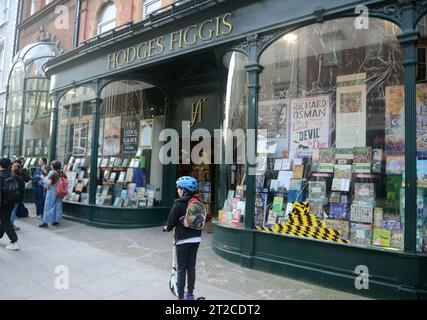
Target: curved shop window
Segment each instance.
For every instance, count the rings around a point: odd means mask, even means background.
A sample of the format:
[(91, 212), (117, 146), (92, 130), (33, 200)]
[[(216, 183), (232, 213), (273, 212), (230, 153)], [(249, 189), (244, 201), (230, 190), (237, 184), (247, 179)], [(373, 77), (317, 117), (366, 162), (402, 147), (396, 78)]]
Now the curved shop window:
[(23, 155), (28, 159), (35, 159), (28, 162), (35, 164), (36, 157), (47, 157), (47, 153), (49, 148), (50, 112), (49, 81), (46, 77), (43, 70), (43, 65), (50, 59), (59, 53), (58, 49), (54, 44), (47, 42), (40, 42), (27, 45), (15, 56), (15, 62), (9, 77), (9, 88), (6, 109), (4, 134), (3, 145), (3, 155), (10, 157), (15, 157)]
[(94, 100), (96, 96), (95, 92), (91, 88), (85, 87), (78, 87), (70, 90), (62, 97), (59, 103), (57, 139), (56, 150), (56, 158), (64, 164), (64, 169), (69, 181), (69, 193), (65, 201), (77, 202), (87, 204), (89, 203), (90, 179), (89, 180), (92, 146), (92, 140), (94, 124), (94, 111), (95, 105)]
[(248, 64), (248, 59), (244, 54), (237, 52), (229, 52), (224, 57), (224, 65), (228, 69), (226, 95), (222, 115), (222, 142), (223, 160), (220, 166), (219, 192), (227, 192), (223, 194), (219, 194), (219, 203), (222, 208), (218, 213), (218, 223), (241, 227), (244, 220), (246, 197), (246, 173), (245, 140), (247, 125), (247, 108), (248, 84), (247, 73), (244, 66)]
[(427, 253), (427, 70), (426, 66), (427, 56), (427, 14), (425, 14), (418, 23), (416, 29), (420, 35), (417, 47), (416, 94), (417, 130), (417, 211), (417, 236), (416, 243), (417, 251)]
[(403, 245), (405, 138), (402, 51), (397, 39), (401, 29), (387, 21), (371, 17), (369, 30), (359, 30), (354, 28), (353, 18), (344, 18), (304, 27), (280, 37), (263, 52), (260, 61), (264, 69), (260, 76), (260, 84), (258, 114), (257, 174), (265, 177), (264, 185), (257, 185), (257, 196), (263, 200), (256, 204), (255, 220), (257, 229), (277, 233), (362, 246), (402, 249)]
[(160, 162), (159, 157), (161, 142), (155, 138), (159, 136), (165, 125), (165, 95), (155, 87), (142, 82), (127, 80), (114, 82), (106, 86), (102, 91), (101, 96), (102, 100), (98, 155), (98, 175), (96, 193), (96, 201), (97, 205), (121, 208), (137, 208), (159, 206), (162, 199), (163, 166)]

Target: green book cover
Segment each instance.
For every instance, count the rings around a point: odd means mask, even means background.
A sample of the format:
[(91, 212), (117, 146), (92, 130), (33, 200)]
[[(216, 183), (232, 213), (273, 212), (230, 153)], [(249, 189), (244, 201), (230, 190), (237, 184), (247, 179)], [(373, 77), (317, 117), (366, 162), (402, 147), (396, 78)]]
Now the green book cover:
[(282, 208), (283, 206), (283, 201), (284, 201), (283, 197), (274, 197), (273, 203), (272, 206), (272, 211), (273, 211), (279, 216), (283, 214)]
[(373, 230), (373, 244), (378, 246), (389, 247), (391, 246), (391, 232), (390, 230), (374, 227)]

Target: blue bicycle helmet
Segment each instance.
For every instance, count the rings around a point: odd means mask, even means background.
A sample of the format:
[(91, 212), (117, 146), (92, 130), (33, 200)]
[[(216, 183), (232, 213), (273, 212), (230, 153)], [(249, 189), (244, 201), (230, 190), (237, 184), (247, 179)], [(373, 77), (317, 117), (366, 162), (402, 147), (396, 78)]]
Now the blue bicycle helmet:
[(176, 185), (181, 188), (187, 189), (188, 191), (192, 192), (192, 193), (197, 191), (198, 189), (198, 180), (190, 176), (182, 176), (176, 181)]

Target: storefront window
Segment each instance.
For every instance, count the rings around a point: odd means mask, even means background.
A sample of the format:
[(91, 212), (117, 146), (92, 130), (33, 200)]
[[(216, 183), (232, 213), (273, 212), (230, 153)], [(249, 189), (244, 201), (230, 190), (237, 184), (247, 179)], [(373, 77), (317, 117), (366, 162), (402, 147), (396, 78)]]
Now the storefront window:
[(41, 157), (47, 157), (49, 148), (50, 118), (50, 114), (51, 100), (49, 96), (49, 90), (50, 82), (46, 77), (43, 68), (44, 64), (50, 59), (58, 54), (59, 51), (55, 44), (47, 42), (39, 42), (30, 44), (21, 49), (15, 57), (15, 63), (9, 79), (9, 96), (6, 108), (6, 121), (3, 144), (3, 155), (10, 157), (23, 156), (27, 158), (25, 163), (31, 174), (34, 171), (37, 164), (37, 159)]
[(264, 176), (262, 190), (267, 198), (262, 210), (256, 211), (255, 220), (258, 229), (290, 235), (362, 246), (403, 249), (404, 219), (404, 180), (405, 148), (402, 50), (396, 37), (401, 31), (395, 24), (371, 17), (369, 29), (354, 29), (354, 18), (344, 18), (305, 27), (285, 35), (268, 47), (261, 57), (260, 62), (264, 69), (260, 76), (258, 116), (257, 170), (260, 176)]
[(57, 137), (56, 152), (56, 158), (64, 164), (64, 170), (67, 176), (69, 183), (69, 192), (65, 201), (87, 204), (89, 203), (90, 170), (92, 145), (94, 118), (93, 112), (95, 107), (94, 98), (96, 97), (95, 93), (92, 89), (85, 87), (79, 87), (70, 90), (62, 97), (59, 104)]
[(417, 125), (417, 185), (418, 189), (417, 196), (417, 232), (416, 245), (417, 251), (427, 253), (427, 73), (426, 68), (427, 46), (427, 14), (419, 22), (416, 29), (420, 34), (416, 54), (417, 52), (416, 95)]
[(220, 173), (219, 186), (218, 190), (222, 190), (228, 192), (219, 196), (219, 205), (221, 209), (218, 213), (218, 222), (238, 227), (242, 226), (244, 220), (246, 197), (246, 170), (245, 157), (242, 151), (246, 142), (244, 138), (247, 126), (247, 104), (248, 88), (247, 73), (244, 67), (248, 64), (248, 59), (244, 54), (236, 52), (231, 52), (224, 56), (224, 65), (228, 68), (227, 84), (222, 123), (223, 161), (220, 167)]
[(98, 174), (96, 194), (96, 205), (129, 208), (153, 207), (160, 204), (162, 197), (163, 166), (159, 160), (159, 153), (162, 144), (157, 138), (165, 125), (164, 113), (165, 109), (165, 97), (158, 89), (141, 82), (128, 80), (111, 83), (104, 88), (101, 96), (102, 100), (98, 155)]
[(9, 88), (4, 133), (3, 152), (4, 156), (15, 157), (19, 156), (20, 151), (19, 150), (20, 132), (22, 112), (24, 79), (25, 81), (24, 65), (19, 62), (14, 65), (9, 80)]

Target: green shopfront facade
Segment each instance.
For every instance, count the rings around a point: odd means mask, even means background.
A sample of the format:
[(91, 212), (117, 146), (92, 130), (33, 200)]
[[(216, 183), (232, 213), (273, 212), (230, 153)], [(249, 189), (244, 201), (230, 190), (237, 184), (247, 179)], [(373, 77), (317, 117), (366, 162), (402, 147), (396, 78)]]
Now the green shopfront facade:
[[(67, 164), (74, 187), (64, 209), (68, 217), (102, 227), (131, 228), (163, 225), (175, 195), (175, 178), (183, 173), (208, 175), (203, 191), (208, 189), (210, 209), (215, 222), (212, 246), (218, 255), (244, 266), (315, 282), (374, 297), (426, 299), (427, 293), (427, 272), (424, 167), (427, 151), (424, 141), (424, 113), (427, 109), (425, 58), (427, 33), (427, 1), (333, 1), (325, 0), (303, 6), (296, 1), (265, 0), (261, 1), (209, 1), (172, 12), (161, 12), (148, 20), (118, 28), (89, 41), (76, 49), (51, 60), (44, 67), (50, 79), (52, 103), (49, 159), (57, 158)], [(179, 164), (160, 164), (158, 156), (166, 142), (160, 142), (161, 131), (169, 127), (181, 132), (176, 139), (182, 147), (186, 136), (200, 128), (211, 134), (218, 128), (222, 133), (220, 145), (210, 144), (212, 149), (226, 155), (227, 131), (255, 132), (256, 148), (247, 147), (245, 160), (232, 156), (232, 163), (185, 167), (182, 153)], [(355, 289), (359, 282), (360, 271), (369, 273), (369, 289)], [(191, 129), (185, 131), (181, 122), (189, 120)], [(128, 190), (139, 195), (137, 203)], [(239, 148), (239, 141), (233, 143), (233, 151)], [(203, 111), (198, 119), (198, 105)], [(358, 4), (366, 6), (355, 11)]]

